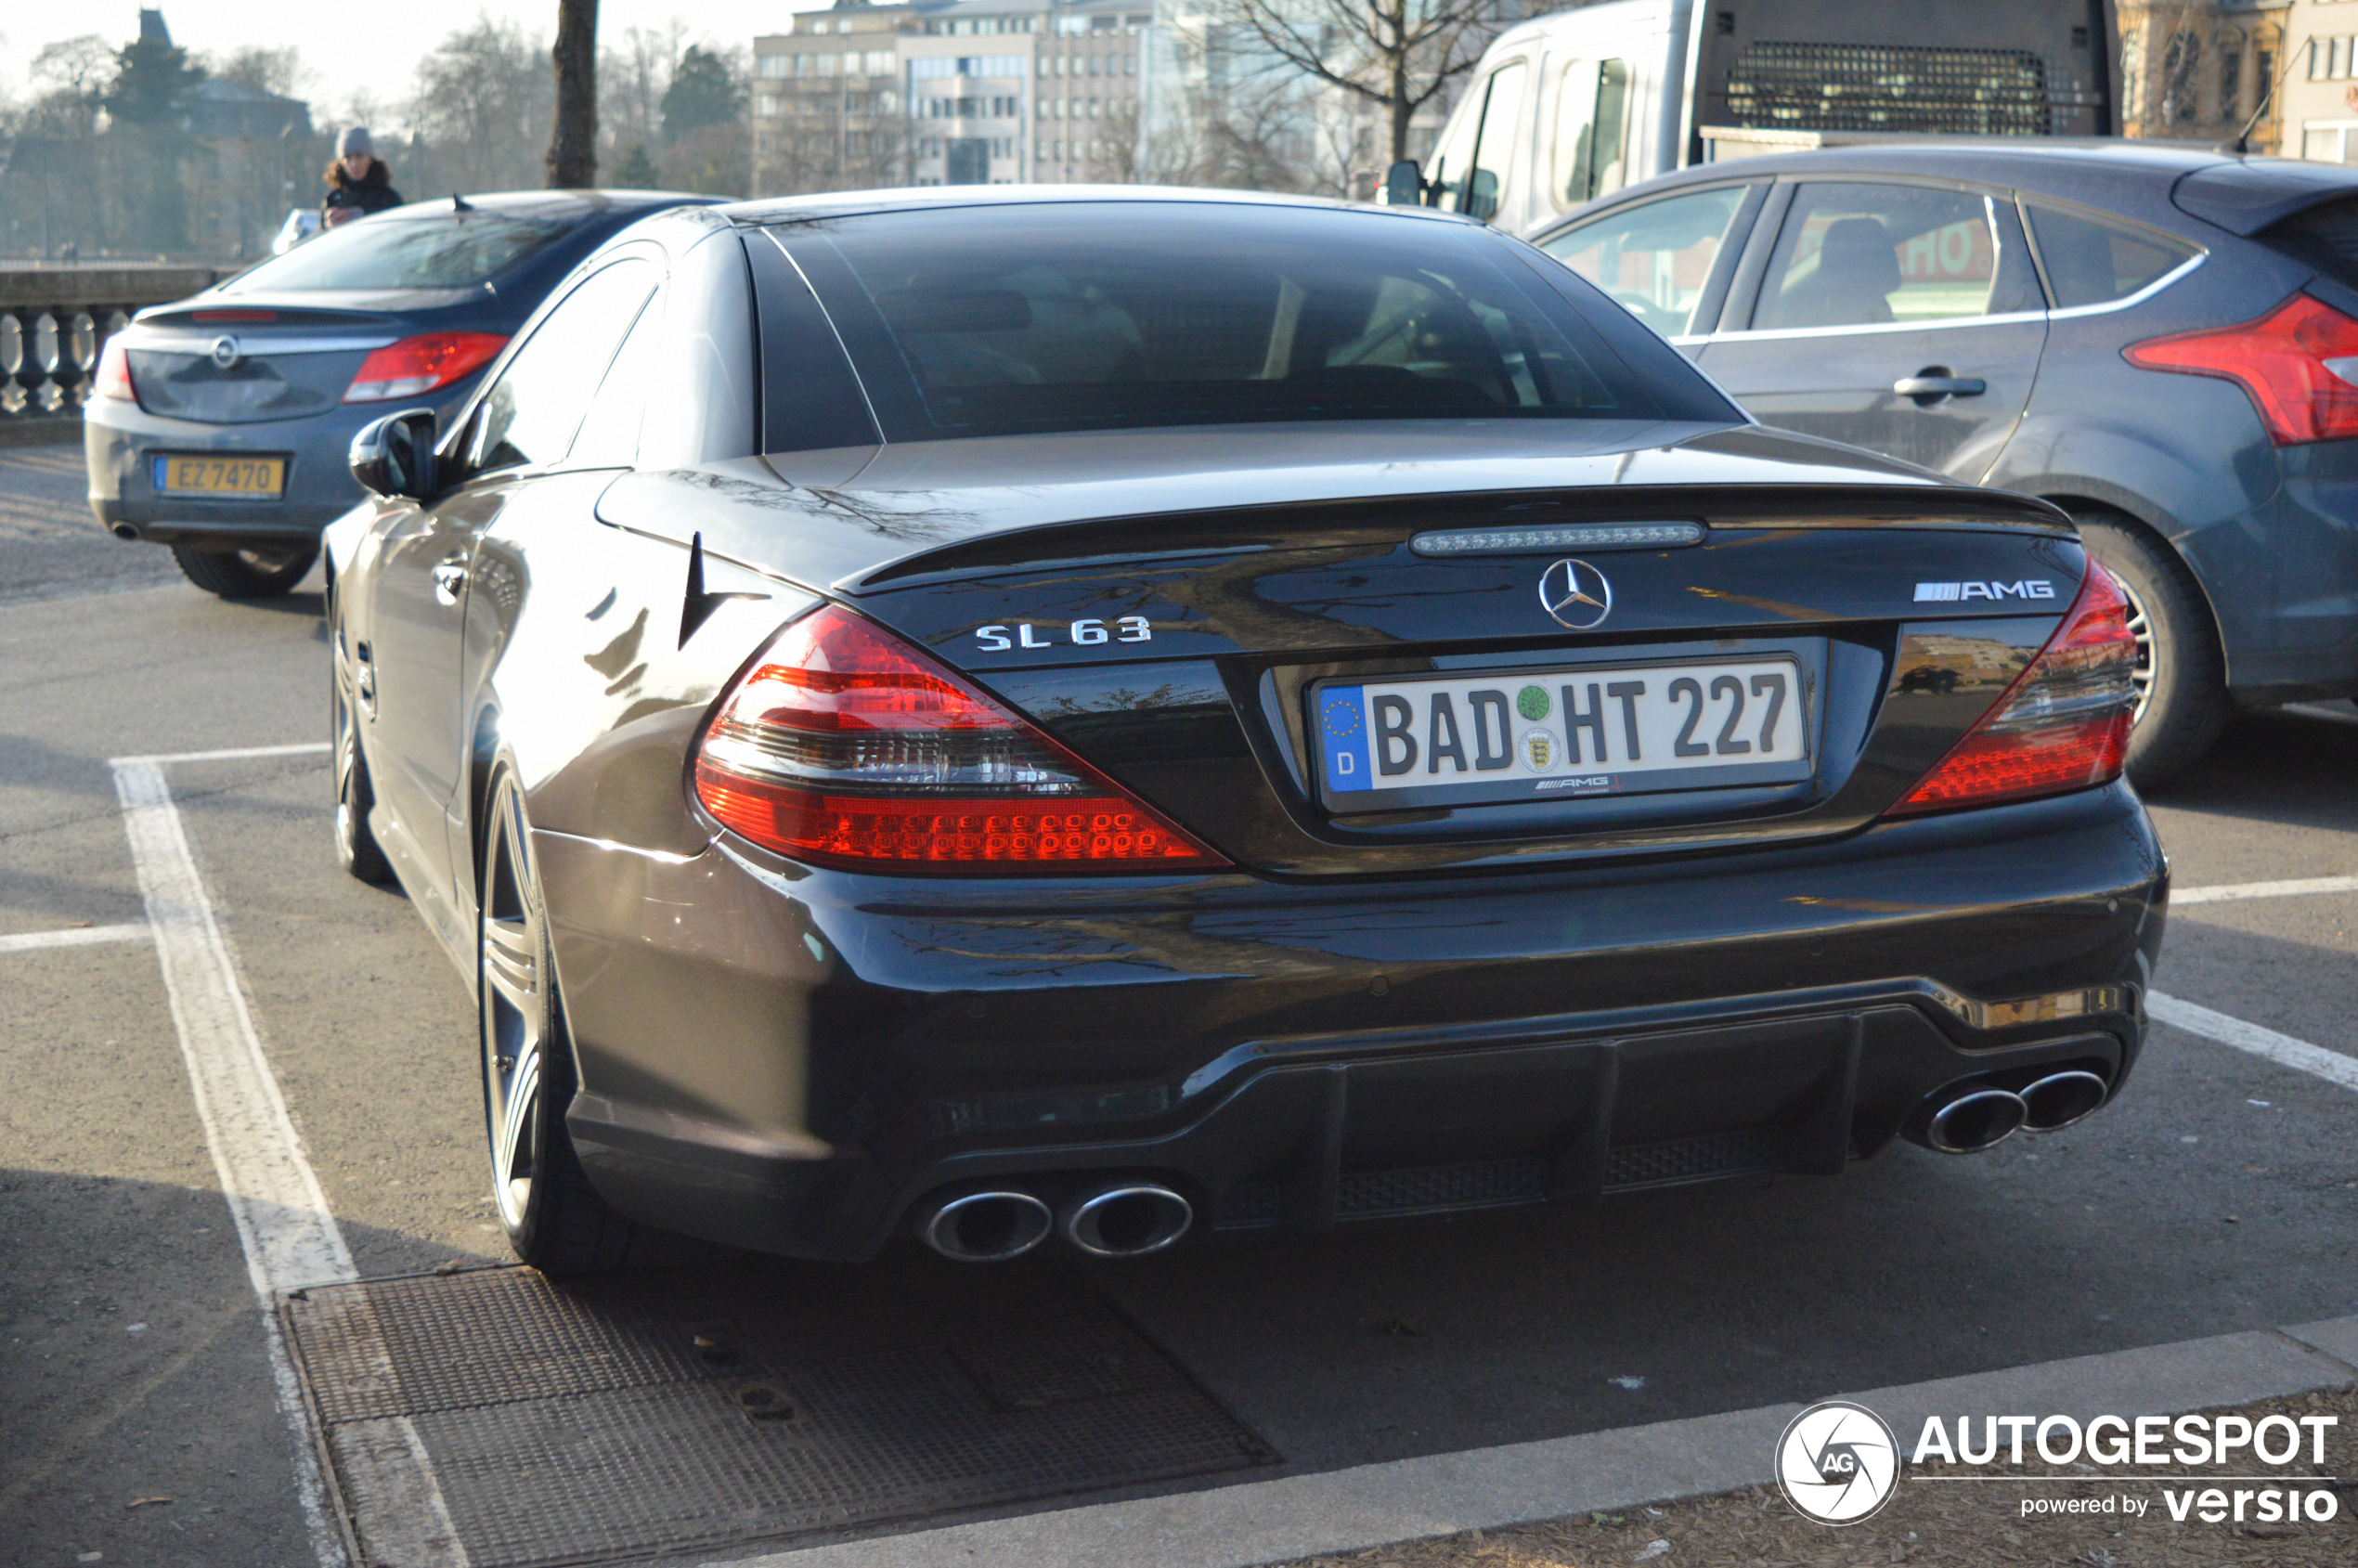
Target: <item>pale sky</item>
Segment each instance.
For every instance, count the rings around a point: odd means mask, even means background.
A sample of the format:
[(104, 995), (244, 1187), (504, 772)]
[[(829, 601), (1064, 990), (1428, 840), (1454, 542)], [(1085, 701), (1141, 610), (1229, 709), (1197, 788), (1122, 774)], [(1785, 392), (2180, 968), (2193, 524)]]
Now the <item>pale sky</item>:
[[(416, 62), (443, 38), (486, 14), (552, 37), (557, 0), (399, 0), (399, 4), (340, 4), (335, 0), (161, 0), (174, 43), (191, 51), (225, 55), (242, 45), (296, 44), (318, 79), (310, 96), (320, 111), (364, 87), (388, 102), (407, 98)], [(819, 8), (826, 0), (600, 0), (601, 44), (617, 41), (631, 27), (656, 29), (677, 15), (689, 22), (691, 40), (745, 45), (757, 34), (782, 32), (796, 10)], [(137, 0), (86, 0), (64, 6), (37, 6), (27, 1), (0, 7), (0, 80), (18, 97), (28, 91), (27, 69), (44, 44), (92, 32), (118, 44), (136, 38)]]

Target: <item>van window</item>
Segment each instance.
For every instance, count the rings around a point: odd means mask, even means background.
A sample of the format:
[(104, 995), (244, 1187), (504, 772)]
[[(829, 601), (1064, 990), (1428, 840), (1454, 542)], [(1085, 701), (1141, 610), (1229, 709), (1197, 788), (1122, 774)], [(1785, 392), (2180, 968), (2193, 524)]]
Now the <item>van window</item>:
[(1551, 183), (1555, 204), (1562, 210), (1619, 189), (1625, 183), (1629, 75), (1627, 61), (1616, 58), (1600, 61), (1574, 60), (1565, 68), (1559, 90), (1553, 149), (1555, 175)]
[(1460, 116), (1434, 163), (1433, 182), (1443, 189), (1438, 206), (1487, 221), (1496, 214), (1510, 171), (1517, 125), (1527, 72), (1525, 61), (1516, 59), (1495, 71), (1479, 90), (1484, 95), (1479, 110)]
[(1619, 208), (1540, 241), (1541, 248), (1592, 282), (1658, 333), (1671, 338), (1690, 331), (1694, 311), (1748, 187), (1731, 184)]
[(1812, 182), (1797, 188), (1762, 283), (1752, 326), (1756, 330), (1788, 330), (1849, 325), (1906, 324), (1985, 315), (1996, 274), (1997, 246), (1983, 196), (1899, 184)]
[(2103, 305), (2136, 292), (2196, 254), (2195, 249), (2146, 230), (2031, 203), (2028, 207), (2032, 235), (2058, 307)]

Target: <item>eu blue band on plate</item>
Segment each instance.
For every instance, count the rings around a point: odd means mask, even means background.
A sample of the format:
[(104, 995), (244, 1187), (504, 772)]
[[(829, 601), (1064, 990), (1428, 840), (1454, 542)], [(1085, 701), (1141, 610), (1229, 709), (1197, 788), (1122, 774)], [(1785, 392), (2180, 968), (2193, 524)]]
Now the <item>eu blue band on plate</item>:
[(1326, 688), (1320, 694), (1319, 713), (1322, 752), (1330, 790), (1340, 792), (1359, 791), (1372, 787), (1364, 694), (1362, 686)]

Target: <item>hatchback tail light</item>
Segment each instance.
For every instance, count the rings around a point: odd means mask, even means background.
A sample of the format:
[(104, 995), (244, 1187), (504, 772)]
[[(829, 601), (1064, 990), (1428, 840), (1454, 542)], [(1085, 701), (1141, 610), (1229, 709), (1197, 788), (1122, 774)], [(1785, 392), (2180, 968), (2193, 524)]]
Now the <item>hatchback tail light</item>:
[(2251, 398), (2276, 446), (2358, 436), (2358, 321), (2304, 292), (2297, 292), (2261, 318), (2234, 327), (2174, 334), (2132, 344), (2121, 351), (2131, 363), (2148, 369), (2209, 376), (2237, 382)]
[(2080, 589), (2058, 628), (2037, 656), (1982, 719), (1886, 815), (1903, 815), (2028, 798), (2105, 784), (2119, 775), (2127, 748), (2133, 702), (2132, 674), (2137, 652), (2124, 597), (2112, 577), (2091, 558)]
[(994, 871), (1004, 868), (1193, 869), (1227, 863), (1038, 730), (915, 649), (846, 610), (826, 605), (790, 627), (728, 693), (700, 740), (693, 763), (696, 797), (714, 819), (758, 845), (796, 860), (856, 869)]
[(94, 375), (94, 395), (99, 398), (136, 403), (137, 395), (126, 348), (121, 335), (107, 339)]
[(508, 341), (503, 335), (473, 331), (441, 331), (412, 336), (374, 350), (365, 359), (341, 401), (347, 403), (369, 402), (418, 395), (448, 386), (493, 359)]

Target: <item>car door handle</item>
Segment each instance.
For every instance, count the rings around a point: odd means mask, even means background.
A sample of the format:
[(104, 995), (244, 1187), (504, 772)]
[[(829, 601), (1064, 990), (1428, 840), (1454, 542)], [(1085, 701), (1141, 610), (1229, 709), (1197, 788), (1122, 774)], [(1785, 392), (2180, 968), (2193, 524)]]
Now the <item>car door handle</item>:
[(453, 556), (434, 564), (430, 573), (435, 597), (444, 605), (454, 606), (458, 604), (467, 579), (467, 565), (464, 556)]
[(1892, 391), (1897, 395), (1918, 398), (1980, 395), (1986, 392), (1986, 382), (1980, 379), (1956, 377), (1945, 374), (1922, 374), (1899, 379), (1893, 383)]

